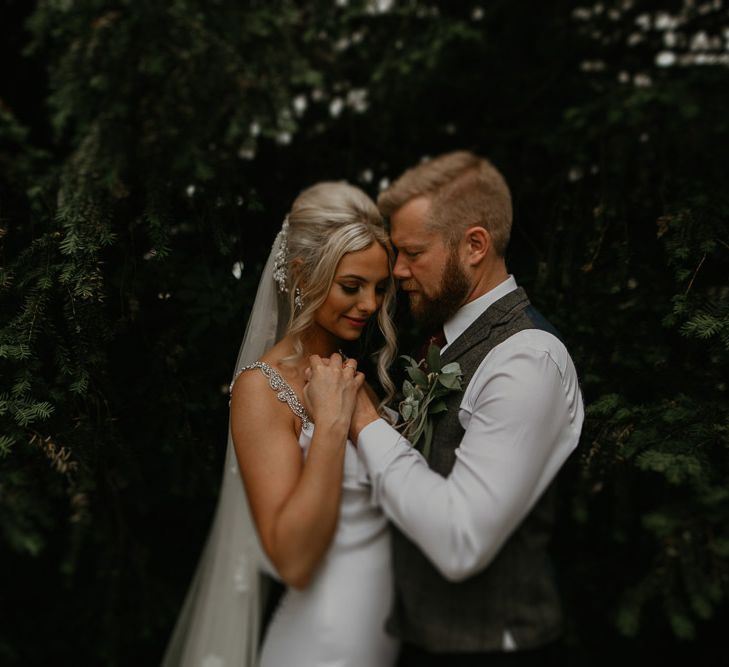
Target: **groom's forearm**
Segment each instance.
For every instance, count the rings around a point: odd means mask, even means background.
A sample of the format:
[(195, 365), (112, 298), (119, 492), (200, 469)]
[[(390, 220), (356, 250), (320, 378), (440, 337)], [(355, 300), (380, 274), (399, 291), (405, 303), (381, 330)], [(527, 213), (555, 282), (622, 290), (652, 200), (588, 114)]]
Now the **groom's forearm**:
[(485, 567), (497, 553), (506, 536), (506, 531), (501, 523), (504, 517), (473, 509), (490, 505), (489, 499), (481, 497), (477, 506), (472, 489), (453, 478), (446, 478), (430, 469), (422, 455), (384, 421), (380, 420), (372, 424), (361, 432), (358, 448), (370, 475), (373, 489), (373, 502), (381, 507), (386, 515), (423, 553), (446, 579), (456, 582), (465, 580)]
[[(465, 432), (455, 452), (456, 461), (447, 479), (430, 469), (425, 460), (399, 433), (382, 420), (371, 423), (359, 433), (358, 449), (371, 477), (374, 501), (381, 506), (388, 517), (429, 559), (448, 580), (461, 581), (486, 567), (543, 492), (576, 444), (582, 420), (581, 400), (577, 405), (566, 402), (558, 370), (548, 355), (540, 355), (539, 363), (521, 350), (509, 370), (489, 376), (488, 385), (464, 410)], [(537, 372), (527, 373), (536, 366)]]

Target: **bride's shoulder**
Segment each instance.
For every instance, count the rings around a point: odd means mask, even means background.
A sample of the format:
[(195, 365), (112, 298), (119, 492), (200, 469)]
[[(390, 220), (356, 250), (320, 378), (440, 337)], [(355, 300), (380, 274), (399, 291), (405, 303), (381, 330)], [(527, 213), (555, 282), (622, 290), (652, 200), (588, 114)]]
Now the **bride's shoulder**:
[(309, 423), (309, 417), (299, 399), (296, 384), (288, 382), (284, 375), (287, 370), (285, 366), (270, 364), (262, 359), (239, 370), (235, 377), (231, 386), (230, 411), (232, 429), (236, 441), (236, 433), (240, 437), (241, 428), (250, 436), (254, 437), (262, 428), (270, 435), (272, 430), (280, 428), (296, 432), (298, 420), (302, 419), (304, 424)]
[(231, 384), (230, 395), (230, 410), (233, 427), (238, 423), (245, 423), (249, 429), (252, 425), (262, 422), (276, 421), (280, 414), (279, 402), (276, 393), (272, 388), (272, 384), (270, 371), (271, 367), (261, 362), (257, 362), (241, 369), (236, 374)]
[(231, 400), (236, 403), (236, 399), (254, 397), (258, 403), (262, 397), (270, 395), (271, 402), (277, 403), (277, 393), (282, 389), (290, 389), (297, 394), (301, 386), (301, 373), (295, 368), (283, 363), (269, 355), (264, 355), (261, 359), (238, 370), (233, 379), (230, 386)]
[(260, 392), (266, 387), (275, 385), (277, 380), (282, 377), (281, 373), (276, 366), (262, 359), (238, 369), (229, 387), (232, 400), (237, 396), (249, 394), (261, 398)]

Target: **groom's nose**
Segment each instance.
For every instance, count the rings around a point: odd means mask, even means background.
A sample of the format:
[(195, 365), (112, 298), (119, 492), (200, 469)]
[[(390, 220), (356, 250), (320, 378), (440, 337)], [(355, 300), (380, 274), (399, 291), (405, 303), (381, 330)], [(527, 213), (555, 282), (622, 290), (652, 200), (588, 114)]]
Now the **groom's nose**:
[(399, 253), (396, 258), (396, 260), (393, 269), (393, 273), (394, 277), (401, 280), (411, 278), (412, 274), (409, 267), (408, 262), (403, 253)]

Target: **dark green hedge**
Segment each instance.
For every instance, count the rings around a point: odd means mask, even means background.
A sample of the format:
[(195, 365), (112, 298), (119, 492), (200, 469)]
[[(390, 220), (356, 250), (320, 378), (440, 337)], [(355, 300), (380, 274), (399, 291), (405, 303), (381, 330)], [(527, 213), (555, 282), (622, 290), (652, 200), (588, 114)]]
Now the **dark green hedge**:
[(289, 204), (299, 190), (320, 179), (348, 179), (376, 196), (379, 184), (425, 156), (464, 147), (490, 157), (504, 172), (515, 196), (515, 225), (508, 263), (520, 282), (564, 333), (579, 370), (589, 413), (580, 449), (565, 472), (555, 553), (570, 620), (567, 637), (572, 664), (584, 666), (681, 656), (708, 665), (727, 620), (729, 581), (729, 225), (726, 149), (729, 144), (729, 23), (719, 3), (627, 2), (378, 2), (47, 0), (33, 3), (5, 0), (2, 54), (10, 85), (0, 91), (0, 539), (2, 559), (0, 662), (10, 665), (157, 664), (213, 511), (227, 426), (225, 389), (264, 258)]

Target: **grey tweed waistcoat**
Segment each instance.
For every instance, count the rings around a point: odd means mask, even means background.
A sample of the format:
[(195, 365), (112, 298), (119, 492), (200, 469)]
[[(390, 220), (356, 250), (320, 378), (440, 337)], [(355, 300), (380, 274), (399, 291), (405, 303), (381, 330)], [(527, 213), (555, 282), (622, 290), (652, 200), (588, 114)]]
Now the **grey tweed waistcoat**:
[[(561, 632), (562, 614), (547, 552), (547, 546), (554, 520), (554, 491), (550, 487), (504, 544), (494, 559), (485, 569), (463, 581), (454, 583), (445, 579), (415, 545), (396, 528), (393, 532), (393, 558), (396, 590), (394, 607), (387, 624), (388, 631), (406, 641), (433, 652), (484, 652), (502, 650), (504, 630), (510, 631), (519, 649), (534, 648), (556, 639)], [(463, 387), (467, 386), (481, 362), (491, 349), (519, 331), (530, 329), (542, 329), (558, 335), (549, 323), (531, 306), (524, 290), (520, 288), (497, 300), (443, 352), (443, 362), (458, 361), (463, 372)], [(432, 469), (446, 478), (455, 464), (455, 453), (464, 433), (457, 416), (463, 393), (455, 391), (447, 400), (448, 411), (436, 421), (428, 463)]]

